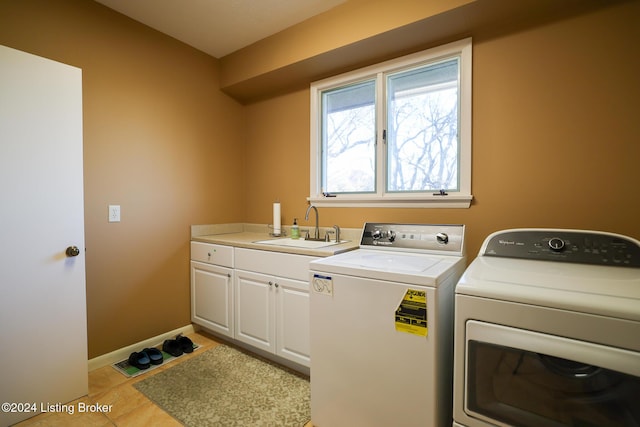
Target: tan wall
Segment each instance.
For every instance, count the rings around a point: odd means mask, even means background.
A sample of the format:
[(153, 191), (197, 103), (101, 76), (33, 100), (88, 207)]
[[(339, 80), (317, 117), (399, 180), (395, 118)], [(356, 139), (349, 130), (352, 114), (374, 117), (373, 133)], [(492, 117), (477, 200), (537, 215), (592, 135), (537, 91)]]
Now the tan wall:
[[(374, 209), (320, 208), (320, 218), (322, 226), (360, 227), (364, 221), (436, 223), (463, 223), (467, 225), (467, 247), (470, 258), (474, 258), (485, 236), (496, 230), (513, 227), (555, 227), (605, 230), (640, 237), (640, 205), (638, 201), (640, 178), (640, 126), (638, 102), (640, 98), (640, 57), (637, 53), (637, 43), (640, 38), (640, 2), (631, 2), (581, 16), (537, 26), (528, 21), (526, 28), (494, 29), (474, 34), (473, 145), (472, 189), (474, 201), (470, 209)], [(308, 168), (309, 142), (309, 95), (307, 89), (247, 106), (249, 133), (247, 152), (250, 167), (247, 194), (250, 201), (246, 217), (249, 222), (270, 222), (270, 200), (277, 195), (282, 199), (283, 222), (288, 223), (304, 214), (309, 185)], [(269, 159), (269, 165), (260, 163), (262, 159)]]
[[(280, 198), (285, 224), (304, 215), (309, 184), (309, 94), (306, 88), (243, 107), (220, 92), (218, 61), (88, 0), (13, 0), (0, 2), (0, 43), (83, 68), (86, 244), (89, 353), (90, 358), (189, 323), (189, 225), (240, 221), (270, 223), (272, 200)], [(613, 231), (640, 238), (638, 191), (640, 149), (638, 111), (640, 63), (636, 45), (640, 37), (640, 2), (632, 1), (585, 15), (553, 22), (474, 32), (473, 191), (475, 199), (470, 209), (320, 209), (321, 226), (360, 227), (365, 220), (431, 223), (466, 223), (468, 252), (472, 259), (486, 234), (502, 228), (524, 226), (589, 228)], [(122, 223), (112, 225), (107, 222), (107, 204), (122, 205)]]
[[(303, 81), (303, 77), (322, 74), (338, 67), (340, 63), (355, 63), (366, 60), (375, 60), (389, 53), (396, 55), (415, 39), (424, 44), (427, 30), (422, 29), (411, 35), (405, 33), (401, 39), (391, 37), (388, 33), (398, 28), (405, 28), (412, 23), (453, 11), (463, 5), (471, 4), (476, 0), (396, 0), (392, 2), (385, 0), (348, 0), (338, 6), (228, 55), (222, 58), (221, 85), (242, 98), (244, 90), (232, 87), (243, 86), (255, 79), (258, 83), (250, 84), (253, 94), (274, 92), (272, 86), (286, 87)], [(363, 46), (362, 40), (376, 40), (375, 45)], [(268, 77), (273, 72), (278, 74), (278, 78)], [(255, 87), (263, 82), (269, 82), (263, 87)], [(386, 33), (383, 41), (376, 37)]]
[[(0, 2), (0, 43), (82, 68), (83, 74), (85, 211), (89, 357), (94, 357), (190, 323), (189, 288), (189, 241), (191, 224), (238, 221), (242, 219), (244, 211), (243, 184), (242, 110), (239, 104), (218, 91), (218, 61), (204, 54), (90, 1), (47, 1), (22, 0)], [(122, 223), (107, 223), (107, 204), (120, 204), (122, 211)]]

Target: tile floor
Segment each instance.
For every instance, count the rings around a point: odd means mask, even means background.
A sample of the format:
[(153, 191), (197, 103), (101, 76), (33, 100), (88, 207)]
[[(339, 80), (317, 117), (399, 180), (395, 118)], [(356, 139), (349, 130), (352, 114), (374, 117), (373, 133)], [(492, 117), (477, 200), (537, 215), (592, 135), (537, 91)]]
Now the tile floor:
[[(170, 367), (196, 356), (202, 352), (212, 348), (219, 344), (213, 337), (201, 332), (197, 332), (188, 337), (201, 347), (192, 354), (186, 354), (161, 366), (149, 372), (134, 378), (128, 378), (109, 365), (95, 370), (89, 373), (89, 391), (88, 395), (70, 403), (76, 409), (80, 403), (88, 404), (112, 405), (109, 412), (102, 413), (96, 412), (92, 413), (88, 412), (80, 413), (76, 410), (72, 415), (66, 412), (50, 412), (41, 414), (17, 424), (16, 427), (100, 427), (104, 426), (145, 427), (149, 426), (160, 427), (166, 427), (181, 426), (181, 424), (149, 400), (133, 386), (133, 384)], [(310, 422), (303, 427), (313, 427)]]

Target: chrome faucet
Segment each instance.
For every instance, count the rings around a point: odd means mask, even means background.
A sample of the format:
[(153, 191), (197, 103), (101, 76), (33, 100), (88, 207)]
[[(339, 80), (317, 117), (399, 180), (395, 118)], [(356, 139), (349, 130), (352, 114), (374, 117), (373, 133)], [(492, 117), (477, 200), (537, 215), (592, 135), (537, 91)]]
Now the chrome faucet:
[(305, 216), (305, 221), (308, 221), (309, 217), (310, 210), (313, 208), (315, 211), (316, 217), (316, 221), (314, 235), (314, 239), (312, 240), (320, 240), (319, 223), (319, 217), (317, 208), (313, 205), (309, 205), (309, 206), (306, 211)]
[(335, 231), (336, 237), (336, 243), (340, 243), (341, 239), (340, 234), (340, 227), (338, 225), (334, 225), (333, 227)]

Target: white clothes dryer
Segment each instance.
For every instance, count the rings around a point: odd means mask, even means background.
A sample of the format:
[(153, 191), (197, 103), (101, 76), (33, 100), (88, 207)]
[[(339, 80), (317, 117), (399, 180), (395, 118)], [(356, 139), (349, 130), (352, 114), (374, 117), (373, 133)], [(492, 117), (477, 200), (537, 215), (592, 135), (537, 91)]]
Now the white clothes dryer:
[(452, 415), (453, 300), (455, 285), (466, 266), (464, 254), (464, 225), (383, 224), (368, 223), (364, 225), (359, 249), (311, 262), (310, 330), (311, 344), (311, 420), (314, 427), (341, 427), (438, 426), (451, 425)]
[(494, 233), (485, 240), (479, 254), (462, 276), (456, 288), (455, 305), (454, 426), (589, 427), (622, 426), (640, 426), (640, 272), (640, 242), (630, 237), (605, 232), (547, 229), (516, 229)]

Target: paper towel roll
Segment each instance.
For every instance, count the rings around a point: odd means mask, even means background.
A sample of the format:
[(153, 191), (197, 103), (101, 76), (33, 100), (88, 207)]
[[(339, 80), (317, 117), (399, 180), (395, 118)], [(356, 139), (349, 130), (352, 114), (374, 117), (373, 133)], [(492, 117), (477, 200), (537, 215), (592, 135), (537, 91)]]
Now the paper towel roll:
[(273, 235), (276, 236), (280, 236), (281, 232), (281, 208), (280, 203), (276, 202), (273, 205)]

